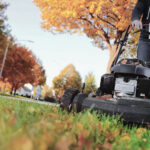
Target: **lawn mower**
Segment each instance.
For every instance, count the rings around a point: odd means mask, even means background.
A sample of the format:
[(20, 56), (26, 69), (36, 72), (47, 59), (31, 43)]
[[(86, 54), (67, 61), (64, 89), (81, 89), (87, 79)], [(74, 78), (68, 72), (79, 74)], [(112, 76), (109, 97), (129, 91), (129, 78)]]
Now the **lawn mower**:
[[(95, 111), (99, 111), (108, 115), (120, 116), (120, 118), (127, 122), (137, 123), (144, 124), (150, 124), (150, 68), (149, 64), (148, 64), (143, 61), (136, 59), (127, 58), (119, 59), (123, 51), (123, 47), (127, 42), (128, 36), (131, 30), (131, 26), (128, 26), (124, 35), (123, 39), (120, 40), (119, 45), (120, 43), (120, 48), (116, 57), (111, 67), (111, 73), (105, 74), (101, 77), (100, 86), (94, 95), (89, 97), (88, 95), (84, 93), (84, 85), (81, 92), (76, 89), (67, 89), (64, 94), (60, 100), (60, 107), (69, 111), (73, 111), (80, 112), (86, 109), (90, 108)], [(135, 32), (143, 31), (144, 33), (144, 28)]]

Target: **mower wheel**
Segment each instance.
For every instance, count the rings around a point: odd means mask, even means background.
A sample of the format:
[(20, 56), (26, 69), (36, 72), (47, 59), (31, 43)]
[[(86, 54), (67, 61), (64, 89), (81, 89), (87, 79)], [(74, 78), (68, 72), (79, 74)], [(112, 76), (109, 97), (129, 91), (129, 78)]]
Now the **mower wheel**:
[(72, 103), (74, 98), (80, 91), (76, 89), (72, 89), (70, 88), (66, 90), (64, 94), (60, 100), (60, 107), (63, 109), (65, 109), (70, 112), (72, 108)]
[(89, 96), (86, 94), (80, 93), (76, 95), (73, 101), (72, 108), (73, 106), (73, 111), (77, 112), (81, 112), (82, 110), (82, 104), (85, 98)]
[(96, 92), (96, 96), (102, 96), (104, 94), (100, 87), (99, 87)]

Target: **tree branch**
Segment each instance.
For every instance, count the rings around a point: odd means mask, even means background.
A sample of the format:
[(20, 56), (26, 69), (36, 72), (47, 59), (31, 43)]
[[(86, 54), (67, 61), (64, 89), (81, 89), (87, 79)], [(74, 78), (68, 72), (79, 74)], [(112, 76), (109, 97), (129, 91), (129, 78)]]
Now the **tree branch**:
[(108, 21), (103, 19), (97, 15), (97, 19), (98, 18), (102, 21), (110, 25), (115, 28), (116, 28), (113, 24)]

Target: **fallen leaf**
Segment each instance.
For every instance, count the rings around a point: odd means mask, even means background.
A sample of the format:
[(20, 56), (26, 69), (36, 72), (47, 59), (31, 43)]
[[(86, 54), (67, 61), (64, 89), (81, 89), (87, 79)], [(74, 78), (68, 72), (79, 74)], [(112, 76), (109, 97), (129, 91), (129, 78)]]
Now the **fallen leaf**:
[(56, 143), (55, 150), (69, 150), (70, 145), (73, 143), (72, 137), (66, 137), (64, 136), (60, 138), (60, 140)]
[(16, 137), (18, 138), (13, 137), (13, 140), (9, 143), (8, 148), (12, 150), (33, 150), (33, 144), (31, 140), (32, 139), (30, 139), (26, 136), (20, 138)]

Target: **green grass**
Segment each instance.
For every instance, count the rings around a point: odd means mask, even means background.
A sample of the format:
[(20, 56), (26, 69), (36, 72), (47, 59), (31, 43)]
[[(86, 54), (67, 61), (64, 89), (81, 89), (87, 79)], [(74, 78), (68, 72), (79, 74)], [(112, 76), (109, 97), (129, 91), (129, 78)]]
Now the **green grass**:
[(128, 128), (127, 126), (123, 126), (122, 122), (120, 122), (112, 117), (107, 117), (103, 115), (98, 115), (95, 113), (91, 113), (87, 111), (83, 113), (68, 113), (59, 109), (59, 108), (51, 106), (37, 104), (11, 100), (7, 100), (6, 98), (0, 98), (0, 150), (63, 150), (98, 150), (100, 149), (105, 150), (109, 149), (116, 150), (146, 150), (150, 149), (150, 130), (143, 128), (136, 128), (138, 127)]

